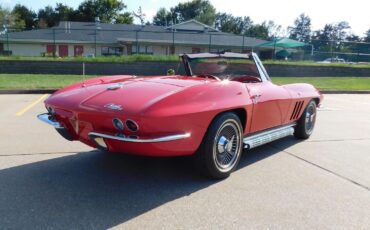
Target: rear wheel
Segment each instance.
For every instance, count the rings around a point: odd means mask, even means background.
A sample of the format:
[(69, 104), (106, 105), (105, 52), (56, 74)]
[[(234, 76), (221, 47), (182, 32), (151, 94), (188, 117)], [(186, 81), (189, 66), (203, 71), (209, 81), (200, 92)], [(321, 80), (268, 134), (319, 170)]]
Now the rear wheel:
[(240, 120), (234, 113), (224, 113), (215, 118), (208, 130), (202, 143), (202, 145), (198, 151), (196, 158), (197, 164), (200, 169), (205, 175), (213, 178), (220, 179), (228, 177), (232, 171), (236, 169), (242, 152), (243, 130)]
[(299, 139), (308, 139), (312, 133), (313, 132), (316, 121), (317, 106), (315, 101), (311, 100), (304, 111), (297, 123), (297, 126), (295, 127), (294, 136)]

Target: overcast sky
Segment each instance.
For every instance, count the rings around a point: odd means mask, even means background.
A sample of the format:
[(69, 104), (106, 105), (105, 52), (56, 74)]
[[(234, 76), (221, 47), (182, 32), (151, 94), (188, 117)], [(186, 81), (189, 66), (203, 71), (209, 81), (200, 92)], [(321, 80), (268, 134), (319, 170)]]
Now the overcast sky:
[[(255, 23), (259, 23), (266, 20), (272, 20), (286, 28), (288, 26), (293, 24), (295, 18), (302, 13), (306, 13), (311, 17), (313, 30), (321, 29), (327, 23), (331, 23), (344, 20), (349, 22), (352, 32), (361, 36), (370, 28), (370, 4), (369, 0), (353, 0), (347, 1), (329, 0), (254, 0), (209, 0), (216, 7), (217, 11), (230, 13), (236, 16), (250, 16)], [(137, 10), (140, 5), (143, 9), (147, 16), (146, 19), (151, 21), (152, 17), (160, 7), (164, 7), (168, 8), (184, 1), (174, 0), (124, 0), (123, 2), (127, 5), (129, 11)], [(54, 6), (56, 2), (60, 2), (76, 8), (82, 0), (0, 0), (1, 6), (11, 7), (18, 3), (23, 4), (35, 10), (43, 7), (47, 4)]]

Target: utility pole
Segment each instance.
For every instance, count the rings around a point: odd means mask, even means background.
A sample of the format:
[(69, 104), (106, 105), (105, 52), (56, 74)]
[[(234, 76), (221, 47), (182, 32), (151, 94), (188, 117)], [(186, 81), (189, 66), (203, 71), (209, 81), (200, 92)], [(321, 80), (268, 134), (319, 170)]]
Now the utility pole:
[(245, 42), (245, 35), (243, 35), (242, 38), (243, 39), (242, 44), (242, 54), (244, 52)]
[(56, 58), (56, 36), (55, 29), (53, 29), (53, 57)]
[(175, 53), (175, 32), (176, 31), (172, 30), (172, 52), (171, 52), (173, 56)]
[(7, 52), (9, 53), (10, 52), (9, 49), (9, 34), (8, 30), (6, 30), (6, 34), (7, 44)]
[(209, 37), (209, 52), (211, 52), (212, 36), (212, 34), (210, 34)]
[(138, 36), (138, 32), (140, 31), (136, 30), (135, 33), (136, 31), (136, 54), (139, 54), (139, 47)]
[(97, 29), (95, 29), (94, 38), (94, 47), (95, 51), (94, 54), (95, 52), (95, 57), (97, 57)]

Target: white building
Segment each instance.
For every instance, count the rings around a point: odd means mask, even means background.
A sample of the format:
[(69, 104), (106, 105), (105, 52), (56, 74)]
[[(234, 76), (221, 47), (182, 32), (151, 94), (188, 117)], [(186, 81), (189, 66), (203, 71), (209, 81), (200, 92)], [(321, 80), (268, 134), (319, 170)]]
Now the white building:
[(59, 57), (74, 56), (127, 55), (139, 53), (144, 54), (164, 55), (185, 53), (216, 52), (224, 51), (243, 52), (249, 51), (259, 44), (267, 42), (263, 40), (221, 32), (213, 28), (194, 20), (190, 20), (170, 27), (165, 27), (149, 25), (106, 24), (102, 23), (86, 22), (60, 22), (58, 26), (46, 29), (39, 29), (28, 31), (16, 32), (0, 35), (0, 53), (6, 53), (18, 56), (53, 56), (53, 52)]

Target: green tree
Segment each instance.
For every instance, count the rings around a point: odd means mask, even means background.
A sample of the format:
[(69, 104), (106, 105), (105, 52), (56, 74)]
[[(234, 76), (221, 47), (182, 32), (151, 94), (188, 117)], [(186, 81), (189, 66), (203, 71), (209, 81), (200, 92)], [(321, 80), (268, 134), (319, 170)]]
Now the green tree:
[(301, 14), (294, 22), (294, 26), (288, 27), (288, 28), (290, 35), (289, 37), (292, 39), (298, 40), (299, 41), (308, 43), (310, 41), (311, 33), (311, 20), (309, 16), (304, 14)]
[(9, 31), (17, 31), (22, 30), (26, 27), (25, 22), (25, 21), (20, 18), (20, 16), (15, 13), (11, 12), (9, 9), (3, 8), (0, 5), (0, 31), (4, 32)]
[(358, 36), (354, 34), (348, 34), (345, 39), (346, 41), (359, 42), (361, 41), (361, 38)]
[(334, 28), (335, 32), (334, 40), (338, 40), (340, 41), (345, 40), (348, 34), (348, 32), (347, 30), (351, 28), (349, 25), (349, 23), (345, 21), (338, 22), (340, 23), (335, 24)]
[(370, 29), (365, 32), (365, 37), (363, 39), (364, 42), (370, 42)]
[(120, 15), (121, 11), (127, 7), (122, 1), (118, 0), (86, 0), (80, 4), (77, 10), (76, 19), (80, 21), (86, 21), (90, 22), (95, 20), (96, 16), (100, 18), (101, 22), (106, 23), (113, 23)]
[(136, 12), (133, 12), (133, 16), (140, 20), (140, 24), (143, 25), (145, 24), (145, 16), (146, 16), (144, 12), (143, 13), (142, 8), (140, 5), (138, 9)]
[[(348, 33), (347, 31), (350, 27), (348, 23), (344, 21), (342, 21), (342, 22), (330, 24), (326, 24), (323, 29), (315, 32), (311, 39), (312, 39), (312, 44), (314, 45), (315, 49), (322, 51), (331, 51), (335, 50), (339, 51), (343, 48), (343, 44), (342, 41), (346, 40), (348, 37)], [(352, 39), (354, 38), (356, 37), (352, 37)]]
[(73, 8), (61, 3), (57, 3), (55, 9), (54, 8), (55, 19), (57, 22), (62, 21), (70, 21), (72, 20), (75, 13), (74, 9)]
[(262, 23), (267, 27), (269, 39), (271, 39), (279, 37), (285, 37), (285, 31), (283, 30), (281, 25), (275, 24), (275, 22), (271, 20), (267, 22)]
[(122, 13), (117, 16), (114, 22), (116, 24), (133, 24), (134, 20), (134, 19), (131, 13), (127, 12), (123, 13)]
[(260, 38), (258, 39), (263, 39), (267, 40), (270, 39), (269, 33), (269, 29), (266, 23), (267, 22), (264, 22), (260, 24), (255, 24), (249, 27), (244, 34), (245, 35), (251, 37)]
[(173, 21), (173, 14), (165, 8), (163, 8), (163, 7), (159, 9), (156, 14), (153, 18), (153, 24), (159, 26), (168, 26), (171, 24), (169, 23)]
[(57, 15), (53, 7), (51, 6), (47, 6), (43, 9), (40, 9), (38, 12), (38, 26), (42, 28), (45, 27), (43, 26), (50, 27), (54, 26), (59, 22), (56, 20), (57, 16)]
[(180, 3), (176, 6), (173, 8), (171, 8), (171, 10), (176, 16), (176, 18), (177, 22), (181, 22), (189, 20), (194, 19), (207, 25), (208, 25), (212, 26), (215, 21), (216, 15), (216, 10), (214, 6), (207, 0), (193, 0), (188, 2)]
[(243, 34), (251, 27), (253, 23), (250, 17), (234, 17), (233, 15), (225, 13), (217, 13), (216, 18), (216, 24), (217, 28), (223, 32), (236, 34), (238, 35)]
[(331, 46), (332, 46), (331, 42), (332, 36), (334, 29), (332, 24), (326, 24), (323, 29), (315, 31), (312, 35), (311, 38), (311, 44), (314, 46), (315, 50), (324, 51), (330, 51)]
[[(12, 11), (12, 15), (14, 15), (20, 23), (24, 24), (25, 29), (29, 29), (28, 30), (32, 29), (36, 27), (36, 23), (37, 15), (35, 12), (20, 4), (16, 4)], [(22, 20), (23, 22), (23, 23), (21, 22)]]

